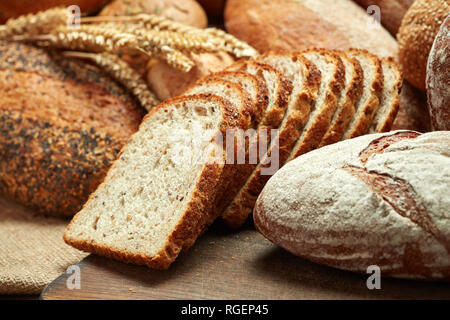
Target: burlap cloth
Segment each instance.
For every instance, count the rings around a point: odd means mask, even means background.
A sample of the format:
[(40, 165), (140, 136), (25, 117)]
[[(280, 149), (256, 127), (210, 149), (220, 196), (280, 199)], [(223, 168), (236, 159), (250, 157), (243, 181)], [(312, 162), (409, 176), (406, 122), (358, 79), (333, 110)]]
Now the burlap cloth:
[(62, 239), (62, 234), (69, 220), (45, 217), (38, 215), (31, 210), (0, 196), (0, 294), (39, 294), (43, 288), (62, 273), (66, 271), (67, 267), (80, 261), (86, 254), (66, 245)]

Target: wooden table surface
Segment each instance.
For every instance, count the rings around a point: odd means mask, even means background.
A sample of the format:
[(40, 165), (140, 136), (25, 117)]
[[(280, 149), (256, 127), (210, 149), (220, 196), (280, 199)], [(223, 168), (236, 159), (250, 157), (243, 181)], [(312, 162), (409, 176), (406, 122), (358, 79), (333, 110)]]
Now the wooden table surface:
[(70, 275), (63, 274), (45, 288), (41, 295), (41, 299), (450, 299), (450, 283), (427, 282), (382, 278), (381, 283), (381, 290), (369, 290), (366, 286), (367, 275), (355, 274), (318, 265), (294, 256), (263, 238), (249, 222), (243, 230), (233, 232), (220, 223), (215, 223), (211, 229), (199, 239), (189, 251), (180, 255), (176, 262), (166, 271), (152, 270), (146, 267), (134, 266), (93, 255), (89, 256), (79, 263), (81, 271), (81, 289), (68, 290), (65, 282)]

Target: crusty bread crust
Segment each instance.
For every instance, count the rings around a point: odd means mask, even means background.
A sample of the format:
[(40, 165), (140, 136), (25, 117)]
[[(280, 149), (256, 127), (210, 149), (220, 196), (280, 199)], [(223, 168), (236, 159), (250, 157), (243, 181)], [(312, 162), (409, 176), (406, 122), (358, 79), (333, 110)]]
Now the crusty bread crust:
[[(289, 56), (293, 62), (301, 64), (304, 71), (304, 86), (298, 93), (298, 97), (290, 97), (290, 99), (297, 99), (296, 105), (286, 112), (285, 116), (282, 123), (279, 128), (278, 137), (278, 144), (274, 145), (272, 142), (267, 153), (270, 156), (276, 148), (278, 151), (279, 165), (282, 166), (286, 161), (306, 122), (311, 105), (317, 94), (321, 79), (320, 71), (308, 60), (299, 54), (281, 51), (267, 53), (256, 59), (259, 62), (271, 64), (268, 59), (286, 56)], [(271, 164), (263, 164), (260, 162), (245, 183), (229, 206), (225, 210), (221, 215), (227, 224), (234, 228), (241, 226), (251, 212), (254, 204), (259, 193), (262, 189), (270, 176), (266, 175), (261, 175), (262, 166), (267, 166)]]
[[(371, 62), (375, 68), (375, 74), (373, 80), (369, 85), (370, 89), (369, 97), (364, 105), (359, 106), (359, 109), (356, 109), (350, 124), (343, 136), (343, 139), (348, 139), (356, 137), (366, 133), (373, 118), (378, 108), (383, 88), (383, 74), (381, 62), (379, 58), (365, 50), (357, 49), (351, 49), (346, 51), (351, 57), (353, 52), (356, 55), (361, 54), (366, 56)], [(366, 80), (366, 75), (364, 75), (365, 82)]]
[[(383, 85), (383, 90), (387, 92), (391, 90), (393, 91), (393, 97), (387, 101), (380, 100), (380, 104), (388, 103), (388, 111), (383, 110), (383, 114), (376, 113), (368, 131), (368, 133), (375, 133), (386, 132), (391, 130), (394, 121), (397, 115), (400, 105), (400, 93), (402, 86), (402, 78), (400, 70), (397, 64), (393, 58), (381, 58), (383, 70), (383, 74), (385, 74), (384, 68), (387, 67), (394, 69), (397, 76), (393, 83), (389, 83), (384, 80)], [(384, 105), (380, 105), (380, 110)]]
[[(448, 132), (435, 132), (422, 135), (412, 131), (399, 131), (383, 134), (367, 135), (316, 150), (293, 161), (280, 170), (266, 186), (257, 201), (254, 212), (255, 227), (270, 240), (293, 253), (315, 262), (342, 269), (365, 273), (368, 266), (375, 265), (380, 266), (382, 275), (404, 278), (433, 279), (450, 279), (450, 234), (447, 227), (450, 217), (447, 213), (446, 185), (450, 172), (436, 169), (448, 163), (450, 137)], [(412, 170), (402, 165), (405, 159), (411, 160)], [(430, 183), (436, 185), (430, 190)]]
[[(222, 162), (206, 163), (200, 178), (196, 183), (195, 189), (182, 217), (168, 238), (164, 248), (155, 255), (150, 257), (144, 252), (133, 252), (129, 250), (121, 250), (113, 247), (77, 239), (70, 234), (71, 229), (75, 226), (80, 215), (84, 214), (83, 210), (76, 214), (68, 226), (63, 236), (64, 241), (75, 248), (130, 263), (147, 266), (158, 269), (167, 269), (179, 254), (182, 249), (187, 250), (207, 226), (208, 222), (213, 220), (213, 216), (218, 214), (212, 209), (217, 188), (224, 181), (221, 181), (225, 160)], [(146, 115), (143, 121), (151, 121), (152, 115), (172, 106), (181, 107), (185, 101), (192, 100), (209, 102), (213, 101), (221, 107), (223, 117), (218, 129), (225, 137), (227, 129), (238, 127), (241, 115), (225, 100), (216, 95), (199, 95), (183, 96), (170, 99), (162, 103)], [(98, 191), (105, 184), (114, 183), (110, 173), (114, 170), (122, 154), (127, 153), (127, 144), (121, 151), (117, 161), (113, 165), (105, 179), (99, 187), (96, 192), (92, 193), (83, 208), (87, 207), (88, 203), (96, 199)], [(139, 135), (139, 129), (131, 138), (136, 139)]]
[(358, 98), (361, 96), (363, 87), (363, 71), (360, 63), (354, 58), (349, 57), (342, 51), (332, 51), (336, 54), (339, 55), (342, 60), (345, 60), (353, 66), (352, 70), (347, 70), (345, 72), (352, 71), (351, 80), (347, 87), (342, 91), (340, 100), (338, 104), (338, 108), (331, 121), (329, 129), (328, 129), (318, 147), (320, 147), (340, 141), (343, 134), (355, 111), (355, 104)]

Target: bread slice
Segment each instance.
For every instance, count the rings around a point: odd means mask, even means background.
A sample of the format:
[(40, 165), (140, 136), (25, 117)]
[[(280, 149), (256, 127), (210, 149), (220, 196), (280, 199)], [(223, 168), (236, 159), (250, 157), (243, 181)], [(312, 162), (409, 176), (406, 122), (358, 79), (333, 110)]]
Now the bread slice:
[(260, 121), (260, 125), (278, 127), (284, 116), (289, 98), (292, 91), (292, 84), (290, 80), (285, 77), (276, 69), (270, 65), (250, 60), (240, 60), (225, 69), (228, 71), (238, 71), (240, 70), (258, 77), (262, 79), (266, 83), (268, 91), (268, 106), (265, 113)]
[[(123, 149), (103, 182), (91, 196), (80, 212), (76, 214), (64, 233), (64, 240), (75, 248), (120, 260), (159, 269), (167, 269), (182, 250), (190, 247), (205, 228), (214, 213), (212, 209), (213, 200), (223, 172), (226, 154), (223, 150), (223, 146), (214, 139), (219, 134), (225, 135), (227, 129), (234, 128), (244, 121), (236, 111), (223, 99), (214, 95), (194, 95), (170, 99), (156, 107), (146, 116), (139, 129)], [(196, 151), (205, 155), (200, 161), (175, 161), (180, 148), (190, 139), (201, 140), (200, 147)], [(178, 139), (188, 139), (178, 143)]]
[(302, 56), (296, 53), (278, 52), (271, 52), (260, 56), (255, 60), (262, 63), (268, 64), (280, 71), (283, 75), (291, 81), (293, 88), (290, 97), (285, 115), (278, 129), (278, 134), (276, 138), (271, 141), (268, 152), (264, 156), (231, 203), (224, 211), (222, 215), (227, 224), (233, 227), (238, 227), (242, 225), (252, 210), (257, 197), (271, 175), (263, 174), (263, 170), (271, 167), (270, 160), (272, 156), (277, 157), (279, 166), (282, 166), (287, 159), (293, 146), (299, 137), (308, 117), (312, 102), (317, 94), (320, 83), (321, 77), (320, 71), (308, 60)]
[(402, 76), (399, 67), (392, 58), (383, 58), (381, 60), (383, 72), (383, 90), (380, 102), (379, 107), (370, 125), (368, 133), (374, 133), (385, 132), (390, 130), (397, 114), (400, 103), (400, 92), (402, 84)]
[(360, 63), (356, 59), (348, 57), (345, 52), (336, 50), (334, 53), (340, 56), (345, 68), (345, 87), (342, 91), (338, 99), (338, 106), (336, 111), (331, 120), (329, 128), (318, 147), (320, 147), (340, 141), (341, 138), (345, 130), (355, 111), (355, 105), (357, 100), (361, 96), (363, 87), (363, 71)]
[(292, 86), (289, 80), (285, 78), (274, 68), (269, 65), (255, 62), (256, 61), (248, 61), (235, 64), (232, 69), (238, 69), (255, 76), (263, 81), (268, 90), (268, 105), (258, 125), (253, 133), (248, 135), (248, 151), (245, 157), (246, 163), (237, 165), (235, 176), (227, 187), (222, 199), (219, 202), (216, 208), (217, 212), (222, 212), (229, 204), (251, 174), (259, 162), (259, 154), (258, 149), (260, 144), (270, 145), (271, 137), (271, 129), (277, 129), (282, 120), (286, 110), (289, 95), (292, 90)]
[[(234, 108), (238, 112), (242, 114), (247, 121), (247, 124), (243, 124), (239, 127), (245, 130), (250, 128), (255, 129), (258, 122), (255, 120), (255, 104), (253, 103), (254, 99), (251, 99), (248, 92), (243, 89), (241, 85), (230, 81), (225, 81), (218, 77), (216, 78), (204, 78), (200, 80), (190, 88), (185, 91), (185, 95), (200, 94), (213, 94), (227, 100)], [(214, 207), (218, 207), (224, 195), (228, 190), (228, 185), (234, 181), (238, 169), (242, 165), (235, 165), (235, 163), (229, 163), (224, 171), (222, 179), (223, 183), (219, 185), (216, 194), (216, 199), (214, 199)], [(245, 137), (236, 132), (233, 140), (236, 146), (244, 146), (247, 153), (248, 147), (249, 141), (245, 141)], [(243, 79), (255, 80), (253, 78), (241, 77)], [(245, 159), (247, 159), (249, 155), (245, 154)]]
[(255, 109), (254, 117), (255, 121), (254, 127), (260, 122), (263, 115), (268, 104), (268, 90), (266, 85), (263, 79), (260, 79), (254, 75), (245, 72), (239, 71), (221, 71), (223, 72), (218, 72), (208, 75), (203, 79), (218, 80), (223, 80), (236, 83), (240, 85), (247, 93), (252, 101)]
[(337, 55), (328, 51), (312, 49), (300, 52), (304, 57), (314, 63), (321, 72), (321, 83), (306, 124), (299, 138), (296, 142), (289, 156), (288, 161), (292, 160), (300, 155), (315, 149), (320, 143), (324, 135), (329, 128), (332, 117), (337, 109), (338, 97), (345, 85), (345, 68), (340, 57)]
[(236, 111), (249, 118), (249, 122), (251, 117), (255, 114), (255, 105), (247, 92), (243, 89), (241, 85), (233, 82), (219, 79), (212, 79), (202, 78), (184, 92), (184, 95), (205, 94), (211, 94), (216, 95), (228, 101), (233, 106)]
[(363, 84), (363, 91), (356, 104), (355, 112), (348, 126), (343, 135), (342, 139), (347, 139), (362, 135), (366, 133), (373, 118), (378, 108), (380, 99), (383, 89), (383, 74), (381, 62), (376, 56), (364, 50), (356, 49), (351, 49), (346, 51), (346, 54), (350, 57), (357, 59), (363, 68), (363, 75), (364, 79)]

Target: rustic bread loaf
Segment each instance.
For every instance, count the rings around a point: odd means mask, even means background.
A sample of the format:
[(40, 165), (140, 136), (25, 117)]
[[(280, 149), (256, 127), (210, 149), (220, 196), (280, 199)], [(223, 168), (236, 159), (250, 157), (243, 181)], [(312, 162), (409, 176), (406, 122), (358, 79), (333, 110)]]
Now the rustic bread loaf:
[(32, 0), (22, 0), (18, 1), (0, 0), (0, 23), (4, 23), (10, 18), (15, 18), (22, 15), (30, 13), (35, 13), (55, 7), (62, 6), (67, 7), (72, 5), (76, 5), (80, 7), (82, 13), (94, 13), (98, 11), (101, 7), (111, 0), (38, 0), (40, 1)]
[(32, 46), (16, 43), (0, 42), (0, 49), (0, 124), (0, 192), (39, 211), (49, 214), (70, 216), (79, 210), (90, 194), (101, 181), (121, 148), (137, 129), (144, 112), (129, 95), (103, 72), (97, 68), (74, 60), (66, 59), (55, 53), (50, 53)]
[(345, 84), (345, 68), (340, 57), (332, 52), (324, 50), (307, 50), (301, 52), (301, 55), (313, 63), (319, 70), (322, 76), (320, 85), (314, 101), (311, 106), (311, 110), (306, 123), (288, 158), (288, 161), (317, 147), (320, 143), (324, 135), (328, 130), (330, 126), (331, 120), (337, 108), (338, 99)]
[(228, 32), (251, 45), (260, 52), (265, 52), (273, 50), (300, 50), (312, 48), (343, 49), (358, 48), (367, 50), (382, 57), (397, 56), (397, 45), (395, 39), (382, 27), (371, 27), (366, 11), (350, 0), (248, 0), (244, 1), (238, 0), (228, 0), (225, 9), (225, 25)]
[[(242, 120), (239, 113), (218, 96), (210, 95), (195, 95), (170, 99), (152, 110), (145, 118), (138, 131), (122, 150), (120, 156), (106, 176), (105, 180), (91, 196), (83, 208), (74, 218), (65, 231), (64, 240), (69, 244), (77, 248), (127, 262), (146, 265), (153, 268), (166, 269), (175, 259), (182, 249), (186, 250), (193, 244), (215, 214), (212, 207), (218, 185), (222, 183), (221, 178), (225, 168), (226, 154), (221, 143), (215, 139), (219, 133), (225, 136), (226, 130), (237, 127)], [(200, 144), (185, 157), (176, 160), (180, 147), (185, 147), (185, 140), (174, 144), (174, 139), (192, 139), (193, 145)], [(202, 157), (194, 159), (198, 154), (202, 152)]]
[(443, 0), (439, 1), (429, 0), (416, 0), (406, 13), (402, 21), (397, 37), (399, 45), (399, 61), (404, 76), (412, 85), (421, 90), (425, 91), (426, 70), (427, 60), (435, 37), (442, 23), (450, 12), (450, 0)]
[(223, 212), (222, 216), (226, 223), (233, 227), (237, 227), (242, 225), (251, 211), (257, 196), (270, 176), (261, 172), (271, 167), (270, 158), (276, 151), (279, 166), (283, 165), (288, 158), (293, 147), (300, 135), (303, 128), (306, 123), (311, 107), (318, 92), (321, 80), (321, 76), (320, 72), (315, 65), (298, 53), (274, 52), (270, 52), (258, 57), (256, 61), (268, 64), (277, 69), (291, 81), (293, 87), (284, 117), (278, 129), (278, 134), (276, 138), (272, 140), (265, 155), (261, 159), (253, 172), (239, 191), (234, 199)]
[(114, 0), (104, 8), (99, 14), (101, 16), (120, 16), (141, 14), (142, 13), (159, 15), (184, 24), (194, 26), (200, 28), (205, 28), (208, 23), (206, 14), (200, 5), (194, 0), (124, 0)]
[(434, 130), (450, 130), (450, 45), (450, 13), (441, 26), (439, 31), (435, 39), (428, 58), (427, 67), (427, 75), (426, 84), (428, 100), (428, 107), (431, 120), (431, 124)]
[(147, 83), (160, 100), (164, 100), (181, 94), (188, 88), (193, 85), (196, 81), (209, 74), (220, 71), (234, 62), (234, 59), (228, 54), (224, 52), (220, 52), (216, 53), (191, 53), (189, 56), (196, 65), (187, 73), (180, 70), (175, 69), (163, 62), (155, 61), (149, 65), (146, 77)]
[(414, 1), (415, 0), (354, 0), (358, 3), (367, 11), (370, 6), (377, 5), (380, 9), (380, 21), (383, 26), (395, 37), (401, 24), (402, 19), (405, 14)]
[(381, 96), (383, 89), (383, 71), (381, 62), (375, 55), (363, 50), (346, 50), (347, 55), (358, 60), (363, 68), (363, 90), (361, 95), (355, 106), (355, 112), (349, 124), (342, 137), (344, 139), (352, 138), (366, 133), (373, 118), (379, 106)]
[(382, 276), (428, 279), (450, 279), (450, 223), (448, 190), (450, 185), (450, 132), (445, 131), (422, 134), (410, 131), (397, 131), (384, 134), (368, 135), (330, 145), (304, 155), (290, 162), (276, 173), (268, 182), (258, 199), (254, 212), (255, 227), (270, 240), (295, 254), (315, 262), (342, 269), (365, 273), (368, 266), (375, 265), (380, 267)]
[(337, 109), (330, 122), (329, 127), (318, 147), (337, 142), (340, 140), (345, 130), (355, 111), (355, 105), (362, 93), (363, 89), (363, 70), (359, 61), (346, 55), (344, 51), (333, 51), (340, 57), (344, 65), (345, 71), (345, 86), (339, 96), (337, 104)]

